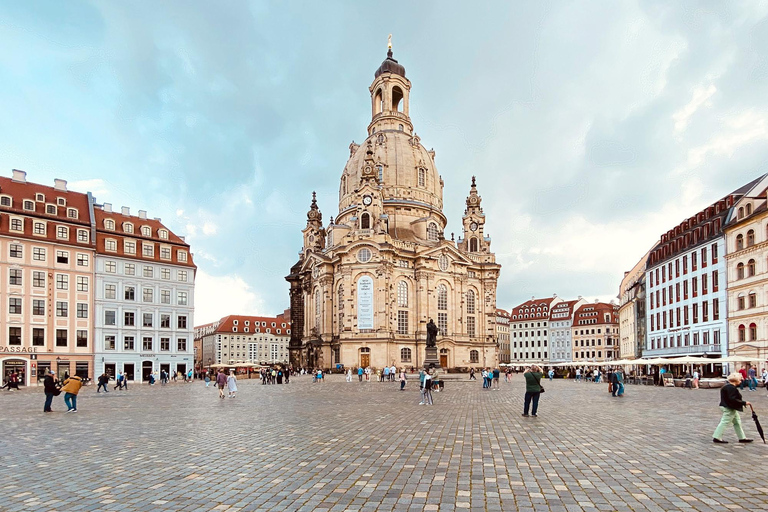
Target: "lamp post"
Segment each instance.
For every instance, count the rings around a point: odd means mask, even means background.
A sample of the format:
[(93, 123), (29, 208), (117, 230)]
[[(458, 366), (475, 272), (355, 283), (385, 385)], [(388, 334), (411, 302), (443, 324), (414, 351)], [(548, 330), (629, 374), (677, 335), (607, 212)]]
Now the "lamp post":
[(57, 369), (56, 374), (57, 380), (59, 377), (59, 370), (61, 358), (58, 355), (56, 359), (57, 367), (56, 367)]

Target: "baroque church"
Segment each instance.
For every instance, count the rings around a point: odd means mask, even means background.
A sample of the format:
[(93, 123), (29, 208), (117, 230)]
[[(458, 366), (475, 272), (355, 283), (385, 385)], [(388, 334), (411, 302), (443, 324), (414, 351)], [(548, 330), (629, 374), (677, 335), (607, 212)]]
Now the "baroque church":
[(447, 219), (443, 211), (443, 181), (435, 165), (435, 151), (426, 149), (416, 134), (409, 115), (411, 82), (407, 79), (404, 66), (394, 59), (390, 44), (387, 57), (376, 71), (370, 88), (372, 116), (364, 143), (349, 145), (350, 155), (340, 179), (338, 214), (325, 225), (314, 192), (303, 235), (303, 249), (289, 276), (292, 329), (289, 349), (292, 366), (335, 368), (341, 363), (346, 367), (420, 367), (424, 365), (428, 321), (432, 318), (439, 330), (436, 342), (441, 368), (495, 366), (498, 362), (496, 332), (496, 290), (500, 269), (490, 248), (491, 238), (484, 234), (485, 218), (473, 176), (463, 215), (463, 235), (456, 241), (444, 238)]

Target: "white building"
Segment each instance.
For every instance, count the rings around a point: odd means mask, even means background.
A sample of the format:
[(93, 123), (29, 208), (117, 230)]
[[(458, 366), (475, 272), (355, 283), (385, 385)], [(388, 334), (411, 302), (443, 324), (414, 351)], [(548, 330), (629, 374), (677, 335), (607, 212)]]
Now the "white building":
[(194, 366), (193, 331), (194, 283), (196, 270), (188, 244), (169, 230), (157, 219), (148, 219), (145, 211), (139, 211), (139, 216), (131, 216), (129, 208), (123, 207), (121, 212), (113, 212), (110, 204), (94, 207), (97, 245), (95, 276), (95, 376), (105, 372), (113, 376), (122, 370), (129, 380), (146, 380), (151, 372), (185, 372)]
[(724, 357), (728, 355), (727, 330), (727, 290), (724, 227), (728, 219), (734, 203), (744, 192), (740, 189), (713, 204), (662, 235), (659, 243), (649, 255), (646, 273), (647, 292), (646, 301), (646, 324), (648, 331), (643, 357), (696, 355), (703, 356)]
[(549, 346), (548, 323), (550, 315), (550, 308), (563, 301), (556, 296), (552, 298), (532, 299), (512, 309), (510, 322), (511, 356), (512, 362), (536, 363), (544, 363), (549, 361)]
[(572, 362), (572, 348), (571, 329), (573, 322), (573, 316), (576, 309), (587, 302), (580, 296), (578, 300), (560, 302), (553, 305), (550, 310), (549, 327), (550, 362), (554, 363), (559, 362)]
[(208, 367), (215, 363), (231, 364), (242, 363), (249, 363), (262, 365), (289, 364), (289, 344), (291, 332), (291, 324), (287, 314), (283, 313), (274, 317), (231, 315), (224, 317), (216, 322), (195, 328), (201, 341), (203, 366)]

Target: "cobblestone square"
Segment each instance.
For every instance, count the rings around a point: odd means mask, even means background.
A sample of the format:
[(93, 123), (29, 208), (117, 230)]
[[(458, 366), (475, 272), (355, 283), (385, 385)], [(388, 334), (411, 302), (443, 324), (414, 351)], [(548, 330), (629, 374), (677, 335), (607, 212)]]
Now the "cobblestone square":
[[(469, 511), (550, 510), (554, 511), (631, 510), (764, 510), (768, 504), (768, 488), (763, 471), (768, 464), (768, 447), (762, 444), (747, 413), (741, 416), (748, 436), (757, 439), (751, 446), (738, 444), (732, 431), (724, 436), (731, 444), (714, 446), (710, 438), (720, 416), (717, 391), (628, 386), (625, 399), (611, 398), (606, 385), (565, 381), (546, 382), (538, 418), (521, 418), (524, 383), (520, 375), (496, 391), (484, 391), (478, 381), (449, 380), (444, 391), (434, 395), (435, 406), (420, 406), (415, 375), (402, 393), (398, 383), (347, 382), (334, 374), (321, 384), (313, 384), (310, 377), (294, 377), (289, 385), (262, 386), (258, 380), (240, 380), (237, 399), (217, 399), (217, 391), (201, 383), (134, 386), (127, 391), (96, 394), (94, 385), (81, 390), (77, 414), (65, 414), (62, 396), (55, 399), (53, 414), (42, 414), (44, 396), (39, 389), (0, 393), (3, 417), (0, 427), (0, 452), (4, 477), (0, 497), (2, 511), (137, 511), (160, 510), (241, 511), (266, 510), (307, 511)], [(768, 426), (768, 399), (764, 390), (744, 391), (744, 397), (753, 402)]]

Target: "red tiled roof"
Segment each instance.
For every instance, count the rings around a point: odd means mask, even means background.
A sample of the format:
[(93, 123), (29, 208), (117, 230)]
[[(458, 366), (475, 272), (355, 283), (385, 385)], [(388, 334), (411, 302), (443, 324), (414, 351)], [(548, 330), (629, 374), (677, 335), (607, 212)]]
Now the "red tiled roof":
[[(556, 299), (551, 297), (550, 298), (532, 299), (512, 309), (511, 314), (514, 320), (521, 321), (521, 315), (529, 314), (529, 318), (523, 318), (523, 320), (540, 319), (547, 319), (549, 316), (549, 305)], [(542, 310), (537, 311), (538, 307)]]
[(558, 313), (567, 312), (570, 316), (573, 312), (573, 308), (576, 303), (578, 303), (578, 300), (572, 300), (570, 301), (564, 301), (556, 304), (552, 306), (550, 310), (550, 314), (554, 313)]
[[(6, 177), (0, 177), (0, 196), (10, 196), (12, 200), (10, 206), (3, 206), (0, 202), (0, 232), (9, 236), (65, 244), (93, 249), (93, 241), (91, 240), (89, 207), (87, 194), (71, 191), (57, 189), (53, 187), (27, 182), (16, 181)], [(23, 232), (10, 231), (10, 220), (11, 216), (23, 217)], [(34, 221), (43, 221), (46, 225), (45, 235), (33, 235)], [(77, 228), (88, 230), (88, 242), (77, 242)], [(64, 226), (68, 228), (68, 239), (57, 238), (57, 226)], [(25, 210), (23, 206), (25, 201), (31, 201), (35, 210)], [(67, 217), (69, 209), (76, 209), (78, 218)], [(48, 206), (55, 206), (56, 214), (45, 213)], [(37, 194), (44, 195), (44, 201), (36, 201)], [(66, 203), (63, 207), (57, 203), (60, 198)]]
[[(218, 333), (231, 333), (236, 332), (232, 329), (237, 327), (237, 333), (243, 333), (244, 327), (249, 327), (248, 335), (254, 333), (257, 326), (260, 330), (259, 333), (266, 333), (265, 329), (270, 329), (271, 334), (288, 335), (288, 331), (291, 327), (290, 322), (287, 322), (284, 316), (281, 314), (275, 317), (268, 317), (237, 315), (230, 315), (222, 318), (215, 332)], [(266, 322), (266, 327), (261, 324)], [(274, 328), (271, 323), (275, 323)], [(247, 321), (249, 325), (244, 324)], [(237, 320), (237, 325), (234, 324)]]
[[(579, 307), (574, 314), (574, 326), (578, 325), (578, 321), (581, 319), (594, 319), (598, 320), (594, 324), (619, 324), (618, 306), (613, 304), (605, 303), (587, 303)], [(604, 313), (611, 313), (611, 321), (607, 323), (604, 319)], [(594, 315), (595, 311), (598, 315)]]
[[(97, 233), (96, 248), (98, 254), (111, 255), (145, 261), (172, 264), (196, 268), (190, 250), (190, 246), (158, 220), (123, 214), (116, 211), (108, 212), (101, 207), (94, 207), (94, 213)], [(127, 254), (124, 250), (124, 243), (126, 239), (136, 241), (136, 254)], [(151, 241), (154, 246), (153, 257), (143, 256), (142, 243)], [(160, 258), (160, 246), (171, 246), (171, 260)], [(117, 240), (117, 251), (106, 251), (105, 246), (105, 241), (110, 238)], [(177, 250), (187, 250), (187, 262), (179, 261)], [(115, 230), (105, 229), (105, 222), (108, 218), (115, 222)], [(142, 234), (141, 228), (146, 226), (151, 228), (151, 234), (148, 238)], [(130, 222), (133, 226), (133, 233), (125, 233), (125, 222)], [(159, 235), (159, 230), (167, 230), (169, 239), (162, 239)]]

